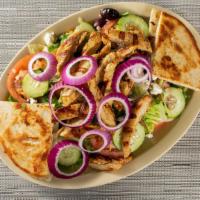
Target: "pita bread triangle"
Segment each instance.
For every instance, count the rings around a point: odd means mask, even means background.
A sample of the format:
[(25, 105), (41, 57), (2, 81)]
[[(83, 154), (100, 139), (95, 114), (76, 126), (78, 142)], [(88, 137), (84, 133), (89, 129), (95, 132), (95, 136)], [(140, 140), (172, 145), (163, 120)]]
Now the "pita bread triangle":
[(47, 162), (47, 156), (50, 149), (52, 145), (52, 131), (51, 112), (48, 105), (42, 104), (21, 104), (16, 102), (12, 102), (0, 101), (0, 147), (14, 164), (19, 168), (29, 174), (36, 177), (45, 177), (49, 176), (49, 172)]
[(153, 22), (154, 28), (151, 24), (151, 33), (153, 36), (155, 33), (155, 43), (153, 59), (153, 74), (157, 77), (168, 81), (172, 83), (187, 87), (196, 90), (200, 90), (200, 52), (195, 39), (192, 34), (184, 24), (178, 19), (164, 12), (152, 10), (151, 18), (150, 19), (150, 23)]

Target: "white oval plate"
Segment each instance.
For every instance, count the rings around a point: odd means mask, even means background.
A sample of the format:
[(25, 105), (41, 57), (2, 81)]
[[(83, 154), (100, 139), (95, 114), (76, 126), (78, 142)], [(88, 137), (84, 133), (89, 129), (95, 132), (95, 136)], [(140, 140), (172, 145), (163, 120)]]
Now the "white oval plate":
[[(118, 171), (114, 172), (104, 172), (90, 171), (76, 178), (69, 180), (65, 180), (53, 178), (52, 181), (48, 182), (41, 180), (36, 179), (28, 175), (14, 165), (2, 151), (0, 151), (0, 156), (3, 162), (13, 171), (17, 174), (26, 179), (37, 184), (53, 188), (72, 189), (87, 188), (91, 187), (98, 186), (116, 181), (128, 176), (132, 175), (146, 167), (159, 158), (171, 148), (187, 131), (194, 121), (199, 111), (200, 105), (200, 93), (194, 91), (194, 93), (184, 112), (178, 120), (171, 125), (171, 127), (166, 128), (155, 140), (155, 144), (147, 148), (138, 154), (133, 160)], [(43, 34), (47, 31), (53, 31), (56, 33), (61, 33), (76, 26), (78, 17), (82, 17), (84, 19), (89, 21), (93, 20), (98, 17), (100, 9), (104, 7), (111, 7), (116, 9), (122, 13), (129, 11), (129, 12), (148, 17), (150, 16), (150, 12), (153, 7), (163, 10), (178, 18), (187, 26), (194, 36), (199, 46), (200, 42), (200, 37), (196, 30), (185, 20), (181, 17), (170, 11), (160, 7), (148, 4), (136, 2), (129, 3), (127, 2), (123, 2), (119, 3), (114, 3), (96, 6), (88, 9), (85, 9), (62, 19), (47, 28), (38, 34), (21, 49), (9, 64), (2, 75), (0, 81), (0, 99), (3, 100), (5, 99), (7, 94), (6, 83), (7, 74), (9, 69), (22, 57), (28, 53), (27, 44), (30, 43), (36, 43), (42, 41)]]

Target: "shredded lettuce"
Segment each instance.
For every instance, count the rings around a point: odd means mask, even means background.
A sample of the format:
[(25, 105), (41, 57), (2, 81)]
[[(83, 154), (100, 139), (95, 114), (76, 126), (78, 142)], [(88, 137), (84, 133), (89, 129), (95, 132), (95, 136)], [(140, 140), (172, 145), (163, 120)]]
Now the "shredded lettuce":
[[(53, 97), (52, 100), (52, 104), (54, 104), (55, 108), (60, 108), (62, 106), (61, 103), (59, 103), (58, 99), (55, 97)], [(45, 95), (41, 97), (40, 96), (39, 101), (41, 103), (49, 103), (49, 100), (48, 95)]]
[(54, 43), (48, 46), (48, 51), (51, 52), (55, 51), (59, 46), (61, 44), (57, 43)]
[(10, 102), (16, 102), (16, 100), (10, 95), (9, 95), (7, 100)]
[(145, 114), (143, 118), (143, 120), (144, 122), (148, 133), (152, 133), (154, 130), (156, 125), (161, 122), (167, 120), (167, 118), (164, 105), (162, 101), (154, 100), (154, 101), (147, 112)]
[(65, 41), (67, 38), (68, 40), (68, 38), (71, 33), (69, 32), (67, 33), (61, 34), (59, 37), (59, 39), (61, 43)]

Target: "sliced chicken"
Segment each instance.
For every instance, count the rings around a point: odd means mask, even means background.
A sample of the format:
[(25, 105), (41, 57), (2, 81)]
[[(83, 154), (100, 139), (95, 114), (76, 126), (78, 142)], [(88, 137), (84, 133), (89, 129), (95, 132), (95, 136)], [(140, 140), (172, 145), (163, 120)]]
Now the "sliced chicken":
[(70, 88), (66, 88), (62, 90), (60, 95), (59, 102), (62, 103), (63, 106), (66, 107), (75, 102), (81, 95), (77, 91), (69, 89)]
[(110, 62), (112, 63), (108, 63), (104, 71), (104, 78), (103, 80), (107, 83), (106, 86), (105, 95), (109, 94), (112, 90), (111, 86), (112, 84), (112, 79), (116, 68), (118, 64), (117, 62)]
[(134, 134), (136, 129), (136, 125), (140, 122), (143, 116), (146, 112), (148, 109), (150, 105), (152, 100), (151, 96), (147, 96), (149, 95), (143, 97), (138, 101), (133, 109), (133, 114), (132, 112), (133, 117), (129, 119), (127, 123), (125, 125), (123, 129), (122, 139), (122, 143), (124, 155), (125, 159), (126, 158), (130, 155), (131, 151), (130, 146), (131, 138), (132, 138)]
[(137, 45), (139, 43), (139, 39), (137, 34), (133, 34), (129, 32), (125, 32), (114, 29), (110, 29), (112, 30), (108, 31), (108, 37), (110, 41), (117, 44), (119, 48), (120, 46), (121, 48), (127, 46), (133, 45)]
[(121, 151), (115, 148), (110, 148), (112, 149), (108, 148), (105, 148), (107, 149), (103, 149), (100, 153), (102, 156), (107, 157), (113, 159), (123, 158), (124, 156), (124, 155), (123, 151)]
[(90, 55), (94, 54), (98, 51), (102, 44), (102, 41), (100, 32), (92, 32), (88, 41), (83, 48), (82, 53), (82, 55)]
[[(87, 43), (85, 45), (83, 49), (83, 55), (91, 55), (97, 59), (97, 60), (101, 58), (106, 55), (110, 51), (111, 47), (111, 43), (107, 38), (107, 36), (103, 36), (100, 32), (95, 32), (91, 34), (89, 39)], [(95, 98), (95, 99), (98, 103), (102, 97), (103, 96), (101, 91), (98, 86), (99, 81), (98, 83), (96, 80), (97, 75), (98, 77), (98, 69), (94, 77), (93, 78), (89, 80), (88, 85), (89, 89)], [(104, 45), (100, 51), (99, 53), (98, 51), (102, 45)], [(83, 67), (84, 65), (82, 62), (81, 66)], [(87, 63), (86, 64), (87, 66)]]
[(68, 136), (71, 132), (72, 128), (68, 127), (63, 127), (59, 129), (56, 133), (57, 136), (68, 137)]
[(61, 120), (68, 120), (73, 119), (79, 117), (81, 113), (80, 112), (81, 104), (75, 104), (71, 105), (67, 107), (61, 108), (57, 110), (56, 111), (56, 116)]
[(110, 143), (110, 145), (101, 151), (100, 154), (105, 157), (112, 158), (110, 159), (115, 159), (124, 158), (124, 154), (122, 150), (118, 150), (114, 145), (113, 143)]
[(95, 54), (92, 55), (98, 60), (102, 58), (110, 52), (111, 48), (111, 42), (108, 38), (107, 36), (102, 34), (102, 37), (101, 37), (103, 45), (105, 45), (101, 48), (100, 52), (99, 52)]
[(119, 49), (115, 52), (112, 52), (105, 57), (102, 62), (100, 66), (99, 70), (101, 74), (104, 73), (104, 77), (103, 79), (106, 83), (107, 81), (106, 91), (108, 94), (111, 90), (111, 83), (115, 70), (119, 63), (126, 59), (127, 58), (137, 53), (138, 50), (146, 51), (147, 52), (151, 52), (152, 50), (150, 44), (145, 44), (143, 45), (132, 45), (128, 47)]
[(102, 156), (98, 155), (95, 157), (90, 159), (89, 167), (90, 166), (92, 168), (103, 171), (107, 171), (118, 170), (124, 165), (128, 163), (132, 158), (131, 156), (127, 158), (122, 158), (116, 159), (106, 158)]
[(106, 104), (106, 105), (103, 106), (102, 111), (100, 115), (102, 120), (107, 126), (112, 127), (116, 126), (115, 115), (112, 110), (111, 106)]
[(126, 47), (132, 45), (150, 46), (150, 44), (149, 40), (145, 38), (141, 31), (137, 29), (134, 26), (134, 29), (129, 31), (130, 32), (125, 32), (118, 30), (114, 29), (110, 29), (107, 34), (109, 40), (113, 43), (118, 44), (116, 45), (120, 48)]
[(98, 88), (98, 83), (96, 81), (95, 77), (93, 78), (90, 80), (89, 79), (88, 85), (89, 89), (93, 95), (95, 99), (95, 100), (97, 103), (101, 100), (103, 96), (101, 91), (99, 87)]
[(63, 137), (65, 139), (69, 140), (73, 140), (77, 141), (84, 132), (86, 132), (86, 129), (82, 128), (72, 128), (74, 129), (67, 127), (63, 127), (59, 129), (55, 134), (55, 139), (56, 141), (58, 137)]
[(67, 40), (63, 42), (57, 50), (56, 54), (56, 58), (58, 62), (57, 67), (57, 71), (60, 72), (60, 71), (64, 65), (65, 64), (72, 58), (74, 54), (77, 50), (78, 48), (82, 43), (88, 35), (88, 33), (86, 32), (76, 32), (71, 35), (70, 36)]
[(120, 89), (122, 93), (126, 96), (128, 96), (131, 92), (134, 86), (134, 82), (131, 80), (130, 79), (123, 81), (123, 79), (120, 83)]
[(107, 21), (105, 25), (102, 27), (101, 32), (105, 34), (108, 34), (109, 30), (113, 28), (117, 22), (117, 20), (110, 20), (108, 21)]

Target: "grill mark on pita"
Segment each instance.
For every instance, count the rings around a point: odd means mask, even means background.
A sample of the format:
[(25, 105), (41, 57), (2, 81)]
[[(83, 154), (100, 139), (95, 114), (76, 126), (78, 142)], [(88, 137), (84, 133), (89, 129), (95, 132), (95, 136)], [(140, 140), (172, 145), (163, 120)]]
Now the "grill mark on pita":
[(173, 31), (174, 27), (175, 28), (174, 24), (169, 21), (170, 20), (166, 20), (163, 22), (166, 27), (170, 30)]
[(180, 74), (179, 70), (175, 64), (174, 64), (169, 56), (163, 56), (161, 60), (161, 65), (164, 70), (168, 71), (168, 72), (172, 77), (173, 79), (178, 80), (180, 79), (181, 73)]
[(164, 12), (163, 13), (162, 12), (163, 16), (170, 18), (172, 19), (170, 20), (176, 20), (176, 23), (179, 25), (184, 27), (186, 32), (187, 32), (190, 38), (192, 43), (194, 46), (194, 47), (197, 51), (200, 57), (200, 51), (198, 47), (197, 43), (194, 37), (190, 31), (188, 29), (184, 23), (170, 15)]
[(174, 42), (174, 47), (176, 51), (180, 53), (184, 53), (183, 49), (182, 48), (179, 44), (175, 43)]

